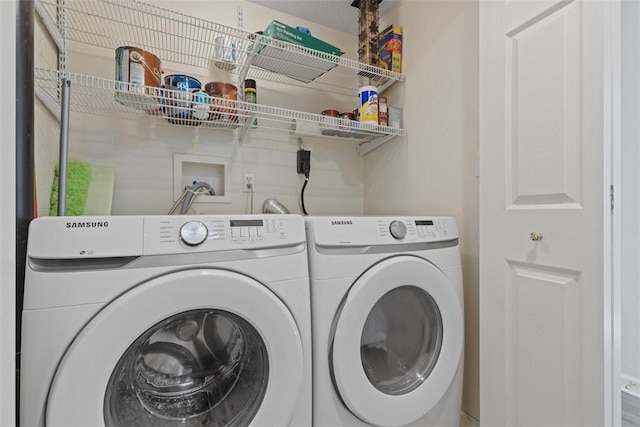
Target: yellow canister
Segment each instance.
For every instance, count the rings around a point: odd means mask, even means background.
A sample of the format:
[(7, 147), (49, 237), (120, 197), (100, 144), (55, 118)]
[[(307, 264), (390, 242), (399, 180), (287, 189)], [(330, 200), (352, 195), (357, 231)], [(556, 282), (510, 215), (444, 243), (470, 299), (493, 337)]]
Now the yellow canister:
[(364, 86), (359, 89), (360, 122), (378, 125), (378, 92), (376, 86)]

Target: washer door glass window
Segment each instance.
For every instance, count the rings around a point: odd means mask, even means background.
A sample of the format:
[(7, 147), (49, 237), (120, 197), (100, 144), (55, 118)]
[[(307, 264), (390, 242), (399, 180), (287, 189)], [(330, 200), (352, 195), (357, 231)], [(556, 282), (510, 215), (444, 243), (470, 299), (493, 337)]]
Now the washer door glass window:
[(367, 377), (374, 387), (385, 394), (398, 395), (409, 393), (422, 384), (432, 371), (440, 352), (442, 344), (442, 318), (437, 305), (431, 295), (423, 290), (414, 286), (402, 286), (386, 293), (374, 306), (366, 320), (361, 338), (360, 349), (363, 367)]
[(333, 382), (342, 401), (351, 412), (363, 421), (376, 426), (402, 426), (416, 422), (434, 408), (454, 379), (461, 359), (464, 334), (462, 306), (455, 287), (449, 277), (428, 261), (417, 257), (402, 255), (386, 259), (374, 265), (357, 278), (345, 296), (334, 321), (333, 338), (329, 363)]
[(248, 425), (261, 405), (267, 386), (269, 361), (265, 344), (256, 329), (244, 319), (232, 313), (220, 310), (194, 310), (173, 316), (151, 328), (132, 344), (119, 361), (110, 379), (105, 398), (105, 419), (108, 425), (146, 425), (150, 426), (197, 425), (227, 426)]

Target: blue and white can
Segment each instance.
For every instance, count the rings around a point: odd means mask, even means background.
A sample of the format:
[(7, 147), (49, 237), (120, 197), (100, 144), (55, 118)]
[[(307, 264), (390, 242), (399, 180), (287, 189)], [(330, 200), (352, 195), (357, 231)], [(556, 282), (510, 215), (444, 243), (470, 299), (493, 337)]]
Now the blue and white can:
[(210, 107), (209, 103), (210, 97), (205, 91), (200, 90), (193, 93), (193, 102), (192, 106), (193, 110), (193, 117), (197, 119), (204, 120), (208, 119), (210, 112)]
[(187, 75), (175, 74), (171, 74), (164, 77), (163, 94), (163, 100), (165, 107), (165, 114), (171, 117), (182, 117), (187, 118), (191, 117), (190, 110), (192, 103), (192, 93), (201, 90), (201, 82), (197, 79)]

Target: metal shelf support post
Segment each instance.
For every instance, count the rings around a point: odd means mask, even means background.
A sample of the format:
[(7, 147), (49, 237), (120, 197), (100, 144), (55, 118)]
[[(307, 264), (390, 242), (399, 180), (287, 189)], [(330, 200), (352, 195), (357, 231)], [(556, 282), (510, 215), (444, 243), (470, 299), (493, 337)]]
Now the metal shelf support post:
[(69, 128), (70, 93), (71, 81), (63, 77), (61, 84), (61, 128), (60, 133), (58, 179), (58, 208), (57, 210), (58, 216), (64, 216), (66, 209), (66, 195), (67, 173), (68, 150)]

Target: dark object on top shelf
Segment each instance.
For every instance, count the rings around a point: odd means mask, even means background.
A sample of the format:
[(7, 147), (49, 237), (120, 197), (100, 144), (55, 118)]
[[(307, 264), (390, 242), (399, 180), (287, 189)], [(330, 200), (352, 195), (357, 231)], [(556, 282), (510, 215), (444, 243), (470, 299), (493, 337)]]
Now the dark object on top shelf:
[[(358, 8), (359, 8), (360, 2), (359, 0), (354, 0), (351, 4), (351, 6)], [(384, 0), (378, 0), (378, 4), (379, 4)]]
[(379, 0), (360, 0), (358, 4), (359, 13), (358, 18), (359, 32), (358, 57), (360, 62), (370, 65), (378, 66), (379, 62), (378, 49), (378, 32), (379, 10), (378, 8)]

